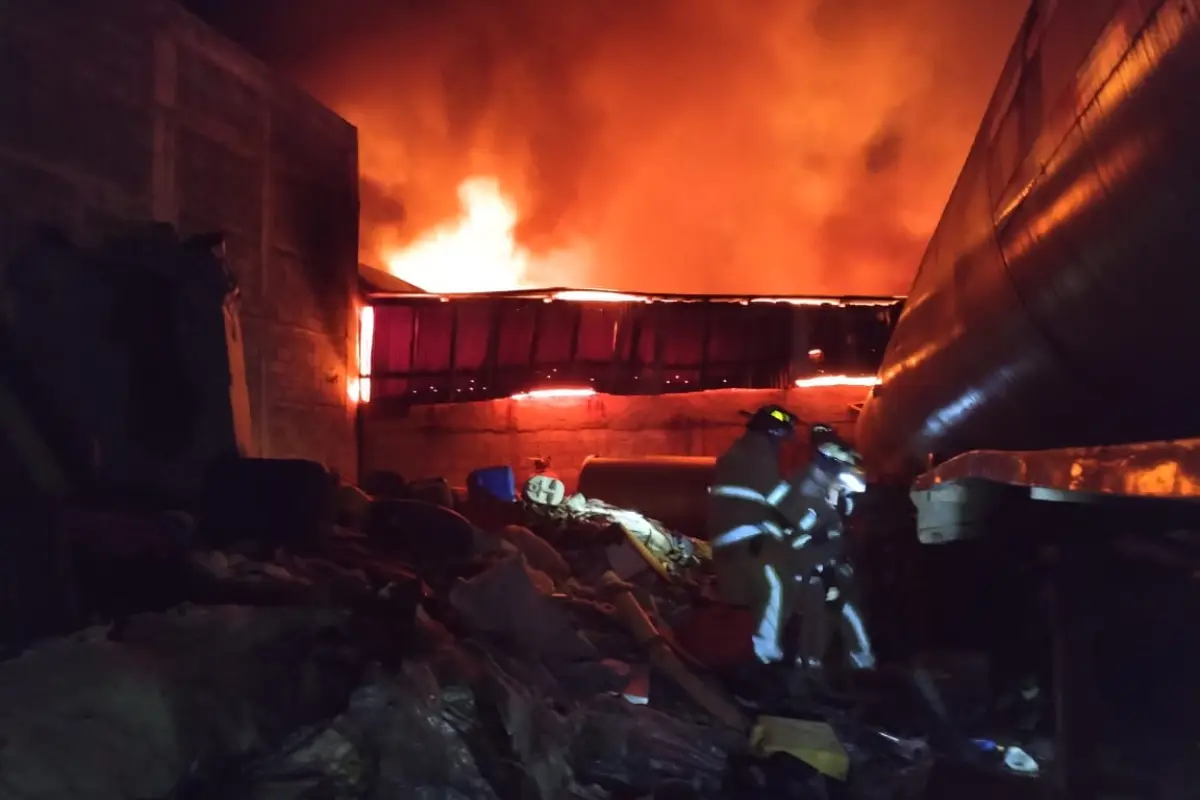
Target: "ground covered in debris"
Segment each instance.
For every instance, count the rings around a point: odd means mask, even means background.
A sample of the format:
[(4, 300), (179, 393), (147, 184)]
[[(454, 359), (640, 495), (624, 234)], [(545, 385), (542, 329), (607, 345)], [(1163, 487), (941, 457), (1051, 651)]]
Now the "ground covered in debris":
[[(580, 497), (555, 509), (458, 496), (441, 482), (409, 487), (397, 479), (367, 487), (284, 494), (289, 510), (255, 511), (243, 492), (212, 489), (198, 515), (33, 508), (6, 521), (26, 545), (9, 560), (10, 575), (37, 562), (39, 580), (24, 592), (43, 625), (73, 630), (55, 638), (27, 636), (0, 664), (0, 799), (116, 798), (439, 798), (877, 798), (960, 797), (967, 778), (973, 796), (1011, 796), (1033, 783), (1018, 774), (1038, 764), (1002, 763), (1023, 751), (982, 743), (970, 758), (953, 750), (962, 739), (942, 731), (951, 715), (932, 714), (918, 684), (883, 669), (869, 681), (827, 692), (797, 685), (793, 674), (745, 666), (743, 632), (713, 593), (703, 545)], [(925, 670), (939, 696), (956, 700), (954, 683)], [(232, 472), (285, 469), (247, 460)]]

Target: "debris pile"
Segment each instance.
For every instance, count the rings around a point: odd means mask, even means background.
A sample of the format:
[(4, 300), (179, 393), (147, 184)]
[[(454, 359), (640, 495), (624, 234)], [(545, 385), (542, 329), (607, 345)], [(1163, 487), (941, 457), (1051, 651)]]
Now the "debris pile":
[(5, 327), (1, 466), (9, 489), (0, 516), (0, 800), (181, 800), (522, 799), (731, 798), (914, 798), (928, 796), (941, 762), (981, 762), (1017, 780), (1037, 772), (1046, 757), (972, 721), (973, 741), (957, 730), (959, 695), (941, 673), (877, 670), (869, 682), (811, 686), (787, 667), (758, 665), (751, 647), (751, 612), (725, 604), (715, 586), (711, 547), (631, 510), (568, 491), (542, 461), (519, 493), (511, 467), (480, 468), (460, 491), (441, 479), (408, 482), (395, 474), (369, 474), (355, 487), (313, 461), (252, 458), (236, 290), (216, 236), (182, 238), (162, 226), (111, 244), (97, 259), (60, 241), (43, 242), (9, 271), (13, 316)]
[[(396, 476), (372, 478), (378, 497), (326, 475), (327, 502), (332, 522), (301, 537), (265, 512), (313, 483), (294, 462), (242, 459), (228, 468), (265, 489), (257, 498), (236, 490), (241, 516), (265, 526), (257, 532), (229, 522), (230, 482), (214, 472), (200, 517), (55, 508), (39, 516), (69, 553), (74, 619), (93, 623), (70, 635), (29, 644), (0, 663), (0, 798), (538, 798), (925, 797), (936, 751), (890, 688), (870, 687), (847, 699), (797, 691), (786, 676), (729, 655), (744, 640), (714, 593), (705, 546), (629, 511), (577, 496), (550, 503), (408, 486)], [(1025, 753), (1017, 771), (1037, 769)]]

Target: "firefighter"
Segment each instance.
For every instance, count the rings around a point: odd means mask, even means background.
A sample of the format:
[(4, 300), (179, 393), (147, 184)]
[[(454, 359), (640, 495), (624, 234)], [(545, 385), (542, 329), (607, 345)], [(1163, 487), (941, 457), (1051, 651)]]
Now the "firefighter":
[(844, 519), (853, 509), (856, 496), (866, 490), (866, 484), (857, 453), (827, 425), (813, 425), (809, 431), (813, 457), (800, 483), (800, 493), (812, 502), (818, 514), (818, 523), (793, 538), (793, 545), (808, 557), (798, 559), (796, 580), (801, 584), (799, 610), (803, 619), (797, 663), (812, 672), (821, 672), (832, 638), (830, 618), (837, 620), (844, 657), (852, 668), (867, 669), (875, 667), (875, 659), (858, 600), (854, 572), (845, 550)]
[(813, 463), (818, 465), (823, 473), (831, 477), (831, 486), (837, 494), (839, 510), (844, 517), (852, 513), (855, 496), (866, 490), (865, 476), (861, 467), (861, 460), (857, 452), (838, 436), (832, 427), (818, 422), (810, 427), (810, 435)]
[(782, 445), (794, 437), (798, 419), (787, 410), (773, 404), (750, 414), (743, 434), (717, 459), (708, 510), (708, 534), (719, 585), (727, 603), (749, 607), (755, 615), (754, 652), (759, 661), (770, 664), (783, 659), (782, 629), (794, 609), (797, 590), (791, 565), (796, 559), (789, 540), (800, 520), (795, 516), (798, 485), (783, 476), (779, 463)]
[[(780, 406), (766, 406), (750, 415), (745, 431), (717, 461), (709, 505), (709, 537), (720, 588), (728, 602), (752, 608), (756, 624), (752, 639), (755, 655), (764, 664), (784, 660), (783, 631), (801, 601), (807, 612), (800, 643), (801, 665), (817, 669), (828, 646), (827, 602), (836, 587), (833, 580), (839, 576), (849, 582), (842, 565), (840, 504), (864, 486), (852, 452), (825, 426), (812, 426), (813, 457), (807, 467), (792, 477), (784, 477), (779, 465), (781, 445), (794, 437), (798, 419)], [(870, 650), (853, 602), (844, 602), (837, 608), (846, 628), (854, 633), (852, 651), (859, 655)], [(861, 665), (869, 659), (861, 657), (854, 660)]]

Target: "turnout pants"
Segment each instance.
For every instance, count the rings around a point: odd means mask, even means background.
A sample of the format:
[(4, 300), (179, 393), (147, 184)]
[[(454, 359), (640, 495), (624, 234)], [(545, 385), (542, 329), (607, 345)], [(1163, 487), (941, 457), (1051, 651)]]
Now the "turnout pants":
[(833, 635), (833, 627), (837, 627), (844, 656), (853, 668), (868, 669), (876, 666), (873, 650), (858, 606), (851, 565), (844, 561), (830, 561), (803, 575), (797, 577), (801, 598), (797, 606), (803, 617), (797, 662), (809, 669), (822, 669)]
[(756, 656), (764, 663), (782, 661), (785, 656), (784, 629), (798, 611), (803, 617), (796, 661), (807, 668), (820, 668), (829, 649), (836, 624), (849, 661), (860, 668), (873, 666), (870, 643), (853, 597), (853, 576), (849, 566), (841, 560), (841, 542), (837, 539), (823, 541), (811, 540), (802, 548), (793, 547), (794, 540), (763, 536), (718, 549), (713, 555), (721, 591), (728, 603), (750, 607), (756, 623), (753, 641)]

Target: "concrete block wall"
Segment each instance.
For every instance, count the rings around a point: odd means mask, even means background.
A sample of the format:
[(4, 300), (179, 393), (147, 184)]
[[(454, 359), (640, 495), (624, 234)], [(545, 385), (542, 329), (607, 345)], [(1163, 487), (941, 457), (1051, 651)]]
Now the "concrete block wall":
[(578, 476), (578, 467), (588, 455), (623, 457), (643, 455), (717, 455), (741, 432), (744, 420), (738, 412), (777, 402), (808, 420), (832, 423), (846, 436), (854, 434), (851, 405), (865, 400), (867, 390), (861, 387), (819, 387), (787, 390), (724, 390), (672, 395), (635, 397), (604, 395), (582, 398), (527, 398), (411, 407), (403, 411), (380, 404), (363, 407), (362, 468), (394, 470), (409, 479), (443, 476), (456, 485), (463, 485), (468, 472), (482, 466), (510, 464), (521, 474), (528, 471), (528, 458), (551, 456), (553, 469), (572, 488)]
[(131, 224), (153, 220), (175, 223), (185, 234), (219, 229), (227, 233), (227, 253), (240, 282), (247, 374), (258, 453), (270, 457), (310, 457), (352, 475), (356, 461), (351, 408), (345, 391), (354, 338), (353, 300), (357, 277), (357, 136), (354, 128), (311, 98), (274, 77), (267, 69), (168, 0), (44, 0), (34, 3), (0, 0), (0, 266), (26, 245), (35, 226), (44, 222), (64, 229), (83, 245)]

